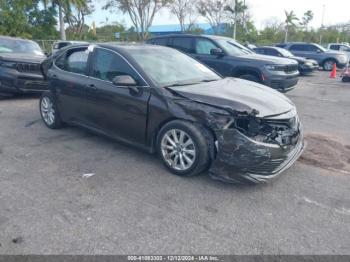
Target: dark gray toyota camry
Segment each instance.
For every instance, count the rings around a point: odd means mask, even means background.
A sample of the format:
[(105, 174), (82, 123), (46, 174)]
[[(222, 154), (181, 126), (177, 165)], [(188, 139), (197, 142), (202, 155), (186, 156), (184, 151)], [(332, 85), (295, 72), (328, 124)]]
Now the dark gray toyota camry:
[(199, 174), (208, 170), (212, 177), (223, 181), (239, 183), (248, 182), (256, 183), (266, 181), (280, 174), (292, 165), (302, 153), (304, 145), (301, 125), (294, 104), (284, 95), (268, 87), (244, 80), (232, 78), (223, 78), (203, 64), (180, 52), (166, 47), (142, 45), (95, 44), (74, 46), (63, 49), (43, 62), (42, 71), (49, 83), (50, 91), (43, 94), (40, 101), (40, 110), (44, 123), (50, 128), (61, 128), (66, 124), (77, 125), (92, 131), (141, 148), (151, 153), (157, 152), (165, 165), (172, 173), (182, 176), (190, 176)]

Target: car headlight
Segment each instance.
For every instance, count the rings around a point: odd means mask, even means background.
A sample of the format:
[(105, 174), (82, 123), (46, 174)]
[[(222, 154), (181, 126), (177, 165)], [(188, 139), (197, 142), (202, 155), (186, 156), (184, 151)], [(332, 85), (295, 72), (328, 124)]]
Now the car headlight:
[(214, 112), (210, 114), (213, 116), (214, 120), (218, 127), (225, 129), (232, 125), (234, 122), (235, 121), (233, 117), (229, 115), (216, 113), (215, 114)]
[(309, 61), (308, 61), (304, 63), (306, 66), (313, 66), (313, 63)]
[(0, 61), (0, 67), (11, 68), (16, 68), (17, 63), (15, 62), (4, 61)]
[(284, 71), (285, 66), (281, 65), (265, 65), (265, 68), (270, 71)]

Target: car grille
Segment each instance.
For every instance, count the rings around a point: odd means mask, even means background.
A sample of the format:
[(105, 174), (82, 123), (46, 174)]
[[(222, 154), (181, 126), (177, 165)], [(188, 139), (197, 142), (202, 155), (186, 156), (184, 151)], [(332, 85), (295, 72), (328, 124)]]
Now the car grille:
[(17, 63), (17, 69), (19, 72), (30, 73), (41, 74), (40, 64), (38, 63)]
[(298, 117), (299, 116), (296, 116), (292, 118), (279, 120), (275, 119), (266, 119), (265, 122), (268, 125), (274, 130), (275, 137), (273, 139), (276, 143), (277, 141), (280, 146), (292, 145), (296, 143), (298, 139), (300, 131), (300, 123)]
[(298, 71), (298, 66), (297, 64), (295, 65), (289, 65), (285, 66), (284, 70), (286, 74), (287, 73), (296, 73), (294, 72)]

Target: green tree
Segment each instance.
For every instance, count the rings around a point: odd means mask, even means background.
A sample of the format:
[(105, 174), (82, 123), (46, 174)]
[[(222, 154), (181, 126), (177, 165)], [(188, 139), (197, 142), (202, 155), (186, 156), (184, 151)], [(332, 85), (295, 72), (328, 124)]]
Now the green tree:
[(85, 0), (42, 0), (46, 10), (46, 8), (50, 3), (54, 8), (58, 7), (59, 22), (60, 34), (61, 40), (66, 40), (65, 23), (65, 15), (67, 16), (71, 15), (71, 8), (74, 6), (78, 8), (81, 8), (87, 5)]
[(285, 24), (285, 42), (288, 42), (288, 34), (291, 27), (295, 27), (296, 26), (295, 21), (297, 21), (299, 20), (296, 16), (293, 10), (289, 12), (287, 11), (285, 11), (285, 17), (286, 15)]
[(156, 13), (158, 13), (161, 9), (169, 4), (171, 0), (107, 0), (107, 2), (103, 9), (109, 9), (111, 10), (116, 9), (121, 11), (124, 13), (128, 14), (138, 34), (140, 40), (146, 40), (148, 35), (148, 29), (152, 24)]
[(0, 34), (18, 37), (39, 39), (37, 38), (48, 38), (57, 36), (56, 28), (56, 22), (54, 18), (56, 14), (54, 9), (50, 8), (44, 10), (39, 6), (40, 0), (0, 0)]
[[(237, 25), (239, 21), (243, 19), (243, 17), (241, 16), (248, 8), (244, 3), (243, 1), (239, 0), (235, 0), (233, 6), (229, 5), (226, 5), (224, 9), (226, 11), (229, 13), (233, 21), (233, 39), (236, 40)], [(243, 22), (245, 22), (244, 20)]]
[(302, 22), (299, 24), (304, 27), (307, 32), (308, 28), (308, 27), (311, 21), (313, 20), (314, 16), (313, 12), (310, 10), (309, 10), (305, 12), (302, 18)]
[(197, 5), (197, 9), (199, 13), (199, 14), (203, 16), (211, 26), (214, 31), (215, 35), (219, 32), (219, 28), (221, 24), (225, 21), (225, 7), (229, 4), (228, 0), (200, 0)]

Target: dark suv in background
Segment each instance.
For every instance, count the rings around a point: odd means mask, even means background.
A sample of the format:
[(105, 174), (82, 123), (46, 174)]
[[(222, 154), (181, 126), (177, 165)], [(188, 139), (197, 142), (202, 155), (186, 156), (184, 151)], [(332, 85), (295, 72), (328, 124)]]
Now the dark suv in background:
[(16, 38), (6, 37), (0, 36), (0, 93), (11, 94), (16, 94), (38, 92), (42, 92), (43, 90), (47, 90), (47, 84), (43, 77), (40, 66), (42, 62), (46, 57), (38, 44), (33, 41)]
[(210, 67), (225, 77), (235, 77), (261, 83), (283, 92), (290, 90), (298, 83), (298, 63), (289, 59), (259, 55), (253, 52), (230, 38), (215, 36), (181, 35), (168, 35), (149, 39), (146, 43), (151, 44), (172, 47), (188, 54)]
[(282, 43), (275, 46), (289, 50), (293, 55), (308, 58), (316, 60), (323, 69), (327, 71), (331, 71), (335, 62), (338, 68), (344, 68), (348, 64), (349, 60), (348, 56), (342, 52), (332, 50), (328, 50), (321, 46), (317, 44), (313, 43)]

